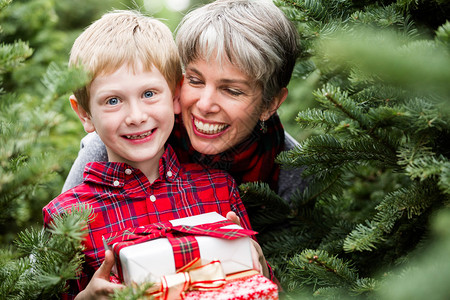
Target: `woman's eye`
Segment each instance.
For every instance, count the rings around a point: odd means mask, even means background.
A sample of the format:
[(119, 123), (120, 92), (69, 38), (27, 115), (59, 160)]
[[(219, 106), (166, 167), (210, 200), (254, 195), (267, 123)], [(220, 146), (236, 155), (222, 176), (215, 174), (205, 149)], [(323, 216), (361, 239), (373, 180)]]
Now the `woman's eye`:
[(196, 85), (198, 85), (202, 83), (202, 81), (195, 77), (190, 76), (189, 78), (188, 76), (188, 80), (189, 84)]
[(150, 91), (146, 91), (144, 94), (145, 99), (146, 98), (150, 98), (154, 96), (154, 92)]
[(120, 100), (119, 99), (114, 97), (115, 98), (111, 98), (107, 100), (107, 104), (112, 105), (116, 105), (120, 103)]
[(239, 96), (245, 93), (243, 93), (243, 92), (239, 90), (233, 89), (228, 88), (228, 89), (225, 90), (230, 94), (234, 96)]

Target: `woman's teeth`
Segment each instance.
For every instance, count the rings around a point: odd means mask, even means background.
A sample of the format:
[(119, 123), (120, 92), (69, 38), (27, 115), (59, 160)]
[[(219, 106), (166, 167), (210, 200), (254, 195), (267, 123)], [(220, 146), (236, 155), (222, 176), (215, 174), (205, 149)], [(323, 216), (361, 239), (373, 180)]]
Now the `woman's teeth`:
[(214, 134), (224, 130), (228, 125), (226, 124), (214, 124), (204, 123), (198, 120), (194, 120), (194, 124), (195, 124), (197, 130), (203, 133), (208, 134)]
[(141, 139), (146, 137), (150, 135), (151, 135), (152, 131), (149, 131), (149, 132), (139, 135), (127, 135), (125, 136), (129, 139)]

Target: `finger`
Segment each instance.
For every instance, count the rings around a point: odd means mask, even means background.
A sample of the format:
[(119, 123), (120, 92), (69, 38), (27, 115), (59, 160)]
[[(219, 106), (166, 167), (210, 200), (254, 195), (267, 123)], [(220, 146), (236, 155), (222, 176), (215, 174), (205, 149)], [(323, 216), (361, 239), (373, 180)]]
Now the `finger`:
[(259, 259), (259, 255), (256, 249), (252, 245), (251, 249), (252, 255), (252, 259), (253, 269), (257, 271), (261, 274), (263, 274), (262, 269), (261, 263), (260, 263)]
[(261, 274), (270, 279), (270, 273), (268, 268), (267, 263), (260, 245), (255, 241), (251, 239), (252, 245), (252, 258), (253, 264), (255, 269), (261, 273)]
[(104, 283), (103, 290), (103, 295), (108, 296), (114, 293), (115, 290), (124, 288), (125, 286), (121, 284), (112, 283), (110, 282), (106, 282), (108, 283)]
[(109, 281), (110, 274), (115, 262), (113, 252), (110, 250), (106, 250), (105, 253), (105, 258), (103, 262), (99, 268), (95, 273), (93, 276), (94, 277), (105, 279)]
[(238, 217), (236, 213), (232, 211), (229, 211), (226, 216), (227, 219), (232, 222), (240, 226), (241, 226), (239, 217)]

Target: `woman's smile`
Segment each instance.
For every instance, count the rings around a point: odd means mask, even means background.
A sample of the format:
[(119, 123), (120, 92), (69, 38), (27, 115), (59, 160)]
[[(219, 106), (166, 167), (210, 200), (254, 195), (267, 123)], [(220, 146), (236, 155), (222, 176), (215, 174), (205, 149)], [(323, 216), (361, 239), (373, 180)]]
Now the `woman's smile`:
[(205, 120), (200, 120), (194, 117), (193, 116), (193, 121), (194, 127), (197, 131), (203, 134), (216, 134), (225, 131), (229, 126), (228, 124), (222, 123), (213, 122), (209, 122)]

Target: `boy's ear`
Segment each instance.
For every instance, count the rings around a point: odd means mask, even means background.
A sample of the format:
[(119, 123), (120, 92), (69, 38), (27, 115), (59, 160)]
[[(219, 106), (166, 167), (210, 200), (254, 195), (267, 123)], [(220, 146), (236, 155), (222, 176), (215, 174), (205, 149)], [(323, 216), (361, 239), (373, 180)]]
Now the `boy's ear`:
[(283, 87), (280, 92), (276, 95), (275, 95), (273, 100), (268, 108), (263, 111), (260, 117), (261, 120), (266, 120), (270, 118), (277, 110), (286, 99), (288, 95), (288, 89), (285, 87)]
[(173, 102), (174, 100), (173, 106), (174, 110), (174, 114), (180, 114), (181, 112), (180, 96), (181, 92), (181, 87), (184, 80), (184, 74), (182, 78), (178, 83), (177, 83), (173, 97)]
[(72, 108), (78, 116), (80, 120), (83, 125), (84, 129), (87, 133), (93, 132), (95, 131), (95, 127), (92, 121), (90, 116), (79, 104), (75, 96), (71, 95), (69, 99)]

